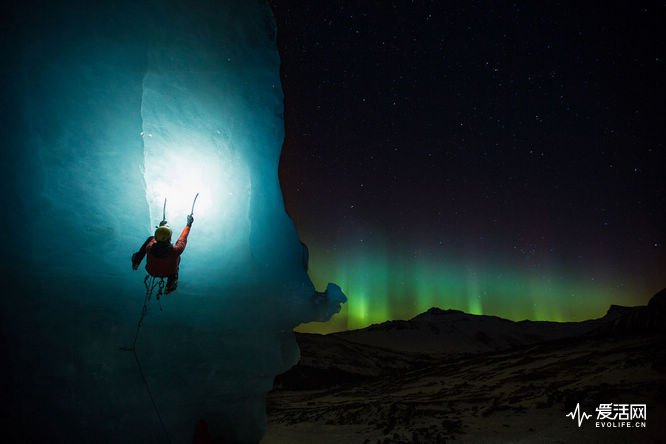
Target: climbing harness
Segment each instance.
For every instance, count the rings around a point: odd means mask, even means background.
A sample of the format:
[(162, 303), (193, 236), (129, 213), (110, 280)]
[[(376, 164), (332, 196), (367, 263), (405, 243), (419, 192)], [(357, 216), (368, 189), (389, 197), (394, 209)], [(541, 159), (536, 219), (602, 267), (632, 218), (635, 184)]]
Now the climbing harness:
[[(141, 328), (145, 317), (148, 312), (148, 303), (157, 288), (156, 299), (159, 303), (160, 298), (164, 293), (165, 282), (163, 277), (158, 277), (147, 275), (144, 279), (144, 283), (146, 290), (142, 311), (138, 322), (134, 339), (131, 347), (122, 347), (121, 350), (133, 352), (140, 374), (155, 411), (157, 417), (166, 436), (169, 436), (168, 432), (164, 423), (145, 375), (140, 361), (137, 352), (136, 346)], [(160, 310), (162, 311), (161, 303)]]
[[(143, 325), (143, 321), (148, 311), (148, 303), (155, 289), (157, 288), (156, 298), (157, 302), (164, 293), (164, 288), (165, 286), (164, 277), (155, 277), (147, 274), (144, 279), (144, 283), (146, 290), (142, 311), (138, 322), (132, 347), (121, 348), (126, 351), (135, 351), (140, 331)], [(163, 310), (160, 303), (160, 311), (164, 311)]]
[[(166, 436), (168, 441), (170, 442), (168, 431), (164, 423), (145, 375), (140, 361), (137, 352), (136, 346), (143, 323), (144, 319), (148, 312), (148, 304), (155, 290), (157, 290), (155, 297), (159, 305), (161, 311), (163, 311), (160, 300), (162, 295), (164, 295), (165, 285), (165, 277), (156, 277), (149, 274), (144, 279), (144, 285), (146, 289), (143, 306), (136, 330), (133, 342), (131, 347), (121, 347), (121, 350), (127, 351), (131, 351), (134, 355), (140, 374), (154, 409), (155, 413)], [(167, 200), (165, 197), (163, 207), (163, 218), (158, 227), (167, 226), (166, 213), (166, 208)], [(193, 201), (190, 216), (193, 216), (195, 206), (199, 193), (197, 192)]]

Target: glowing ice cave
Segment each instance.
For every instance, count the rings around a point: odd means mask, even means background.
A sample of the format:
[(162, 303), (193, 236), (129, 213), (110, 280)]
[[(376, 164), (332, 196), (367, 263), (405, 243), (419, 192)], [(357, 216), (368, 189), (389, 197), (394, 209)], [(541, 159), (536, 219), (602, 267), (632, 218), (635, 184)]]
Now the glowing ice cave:
[[(11, 34), (3, 109), (7, 110), (2, 163), (3, 246), (2, 344), (6, 367), (3, 372), (4, 415), (11, 419), (10, 434), (27, 441), (72, 442), (190, 442), (198, 420), (206, 420), (212, 438), (226, 442), (258, 442), (265, 427), (265, 396), (276, 375), (296, 363), (299, 355), (291, 330), (302, 322), (328, 319), (346, 299), (334, 283), (318, 295), (307, 275), (307, 255), (284, 208), (277, 172), (283, 133), (283, 102), (272, 12), (266, 2), (241, 0), (201, 1), (174, 0), (137, 2), (29, 1), (16, 6)], [(163, 202), (167, 198), (166, 217), (176, 236), (184, 226), (196, 193), (195, 221), (182, 259), (178, 291), (149, 302), (136, 349), (143, 376), (132, 353), (122, 349), (132, 342), (144, 299), (144, 269), (131, 270), (130, 258), (162, 218)]]

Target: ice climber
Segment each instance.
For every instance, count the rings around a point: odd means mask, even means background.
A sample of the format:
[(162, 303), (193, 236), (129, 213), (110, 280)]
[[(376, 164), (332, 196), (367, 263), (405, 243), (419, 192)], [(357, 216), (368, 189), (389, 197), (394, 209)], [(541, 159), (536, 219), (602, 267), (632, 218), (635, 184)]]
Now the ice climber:
[(154, 236), (150, 236), (141, 247), (140, 250), (132, 255), (132, 266), (133, 270), (137, 270), (146, 253), (147, 255), (146, 271), (152, 276), (159, 278), (167, 278), (167, 283), (164, 292), (166, 295), (177, 289), (180, 256), (186, 248), (187, 240), (194, 219), (192, 214), (187, 216), (187, 223), (175, 244), (171, 244), (172, 231), (165, 221), (162, 221), (156, 229)]

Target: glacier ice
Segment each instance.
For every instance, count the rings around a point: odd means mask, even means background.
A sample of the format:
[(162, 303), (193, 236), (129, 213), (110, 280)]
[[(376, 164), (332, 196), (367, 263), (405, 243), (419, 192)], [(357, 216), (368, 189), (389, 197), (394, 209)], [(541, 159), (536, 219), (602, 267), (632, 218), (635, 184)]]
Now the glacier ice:
[[(13, 110), (5, 120), (1, 168), (3, 220), (0, 240), (4, 244), (1, 347), (9, 365), (3, 370), (3, 415), (13, 425), (4, 432), (19, 439), (64, 442), (190, 442), (198, 419), (207, 420), (211, 435), (232, 442), (257, 442), (265, 426), (265, 392), (271, 388), (273, 377), (297, 362), (298, 350), (291, 331), (298, 323), (329, 318), (346, 299), (338, 287), (330, 283), (323, 299), (307, 277), (304, 249), (284, 208), (277, 172), (283, 133), (283, 101), (273, 18), (266, 2), (242, 0), (177, 0), (136, 2), (30, 1), (17, 5), (8, 28), (11, 45), (5, 48), (3, 109)], [(175, 293), (152, 302), (138, 341), (138, 355), (167, 431), (163, 432), (132, 355), (120, 348), (131, 343), (144, 296), (143, 273), (131, 271), (129, 258), (160, 221), (163, 198), (168, 198), (167, 217), (176, 234), (181, 231), (196, 192), (200, 192), (195, 221), (181, 265), (179, 288)]]

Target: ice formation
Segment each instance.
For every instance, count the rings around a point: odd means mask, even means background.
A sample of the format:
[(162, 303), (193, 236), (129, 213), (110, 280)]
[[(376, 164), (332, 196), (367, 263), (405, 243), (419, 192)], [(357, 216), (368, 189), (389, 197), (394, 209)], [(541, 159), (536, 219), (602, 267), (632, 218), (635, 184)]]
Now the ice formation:
[[(17, 111), (7, 114), (2, 163), (3, 208), (7, 210), (0, 239), (3, 243), (2, 344), (6, 360), (3, 415), (13, 424), (6, 432), (22, 439), (55, 442), (190, 442), (198, 419), (207, 420), (211, 436), (231, 442), (257, 442), (265, 426), (265, 397), (275, 375), (288, 369), (299, 357), (291, 329), (300, 323), (329, 318), (345, 299), (337, 286), (329, 284), (326, 299), (317, 294), (307, 275), (304, 250), (284, 209), (276, 170), (283, 136), (283, 103), (273, 17), (266, 2), (245, 0), (193, 1), (180, 0), (145, 2), (25, 2), (18, 6), (7, 29), (13, 45), (7, 50), (3, 109)], [(181, 265), (178, 291), (161, 299), (161, 308), (153, 299), (136, 347), (151, 391), (167, 430), (162, 429), (132, 354), (119, 349), (131, 342), (144, 298), (143, 270), (132, 272), (129, 259), (161, 219), (163, 198), (168, 198), (167, 218), (178, 235), (198, 191), (195, 221)]]

